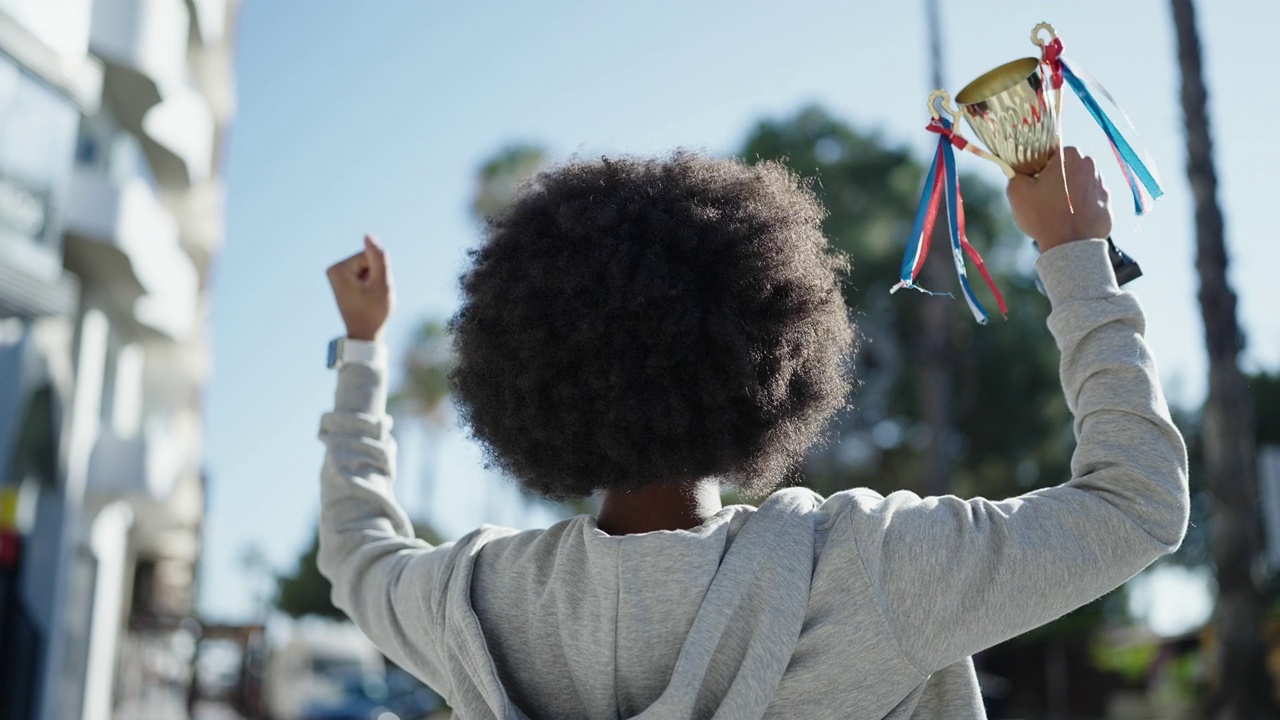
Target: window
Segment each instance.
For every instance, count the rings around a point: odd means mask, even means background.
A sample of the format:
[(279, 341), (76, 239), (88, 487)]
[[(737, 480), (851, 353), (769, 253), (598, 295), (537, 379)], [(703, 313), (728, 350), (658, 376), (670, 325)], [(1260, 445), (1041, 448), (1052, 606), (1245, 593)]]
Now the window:
[(157, 187), (149, 163), (138, 138), (120, 127), (106, 104), (95, 116), (84, 118), (80, 124), (76, 144), (75, 163), (81, 167), (92, 168), (109, 176), (112, 182), (118, 185), (136, 178), (144, 180), (152, 187)]
[(74, 154), (78, 111), (70, 102), (25, 73), (5, 57), (0, 56), (0, 241), (25, 241), (57, 248), (59, 230), (51, 215), (62, 199), (70, 174)]

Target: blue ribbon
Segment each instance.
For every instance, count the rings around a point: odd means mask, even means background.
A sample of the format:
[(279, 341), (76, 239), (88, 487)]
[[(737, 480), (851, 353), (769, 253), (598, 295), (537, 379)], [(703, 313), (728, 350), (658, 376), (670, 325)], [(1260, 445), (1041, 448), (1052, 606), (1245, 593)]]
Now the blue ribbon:
[[(968, 280), (966, 269), (958, 219), (959, 206), (958, 197), (959, 188), (953, 146), (945, 136), (939, 143), (942, 150), (945, 176), (949, 231), (953, 258), (964, 297), (977, 322), (983, 325), (988, 324), (988, 314), (976, 297)], [(941, 121), (945, 128), (950, 129), (952, 124), (943, 117)]]
[(908, 247), (904, 255), (900, 271), (900, 283), (902, 287), (914, 288), (915, 271), (923, 245), (923, 235), (924, 225), (932, 198), (940, 154), (936, 150), (925, 181), (924, 187), (915, 218)]
[(952, 123), (945, 118), (937, 118), (946, 133), (941, 135), (938, 146), (926, 177), (924, 187), (913, 225), (912, 234), (900, 268), (900, 282), (891, 289), (891, 293), (903, 288), (913, 289), (930, 294), (936, 294), (917, 285), (915, 280), (923, 260), (925, 236), (932, 228), (926, 229), (930, 206), (935, 202), (935, 188), (938, 178), (939, 165), (942, 169), (945, 186), (943, 197), (946, 201), (947, 216), (952, 254), (964, 297), (977, 322), (985, 325), (988, 321), (988, 315), (974, 293), (967, 277), (959, 217), (960, 206), (958, 177), (956, 171), (954, 151), (950, 137)]
[(1063, 78), (1076, 94), (1105, 133), (1117, 155), (1134, 199), (1136, 215), (1143, 215), (1146, 209), (1139, 184), (1147, 190), (1153, 200), (1162, 196), (1163, 192), (1154, 176), (1101, 107), (1089, 88), (1090, 84), (1095, 85), (1100, 93), (1115, 105), (1114, 100), (1100, 84), (1083, 73), (1088, 81), (1084, 80), (1063, 60), (1059, 59)]

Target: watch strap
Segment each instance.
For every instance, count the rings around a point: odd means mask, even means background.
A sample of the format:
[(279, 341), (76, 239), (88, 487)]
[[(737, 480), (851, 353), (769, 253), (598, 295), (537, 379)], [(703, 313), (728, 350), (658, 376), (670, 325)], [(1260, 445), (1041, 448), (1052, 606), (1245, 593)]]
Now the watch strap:
[(329, 343), (327, 367), (332, 368), (340, 368), (345, 365), (356, 364), (374, 367), (383, 367), (386, 362), (386, 351), (384, 343), (358, 340), (339, 336)]

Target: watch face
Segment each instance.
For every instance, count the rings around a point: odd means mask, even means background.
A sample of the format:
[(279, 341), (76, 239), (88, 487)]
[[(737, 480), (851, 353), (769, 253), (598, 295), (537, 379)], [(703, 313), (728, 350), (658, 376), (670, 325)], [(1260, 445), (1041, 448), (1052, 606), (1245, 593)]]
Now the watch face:
[(334, 339), (329, 343), (327, 355), (327, 367), (332, 368), (337, 367), (341, 343), (340, 339)]

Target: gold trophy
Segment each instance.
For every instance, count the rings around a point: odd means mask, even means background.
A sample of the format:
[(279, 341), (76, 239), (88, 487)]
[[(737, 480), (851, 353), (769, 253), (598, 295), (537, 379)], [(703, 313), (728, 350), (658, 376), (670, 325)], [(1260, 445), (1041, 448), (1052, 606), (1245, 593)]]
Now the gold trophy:
[[(954, 118), (964, 115), (965, 121), (990, 152), (953, 139), (956, 146), (993, 161), (1011, 178), (1018, 172), (1037, 177), (1061, 146), (1060, 118), (1064, 77), (1111, 140), (1131, 188), (1140, 214), (1144, 209), (1137, 182), (1142, 181), (1153, 197), (1161, 196), (1158, 184), (1111, 122), (1074, 72), (1060, 60), (1062, 43), (1049, 23), (1039, 23), (1032, 31), (1032, 41), (1044, 51), (1043, 58), (1024, 58), (1006, 63), (969, 83), (954, 97), (959, 109), (952, 108), (947, 92), (940, 90), (929, 96), (929, 111), (937, 120), (939, 107)], [(1142, 269), (1107, 237), (1112, 263), (1120, 285), (1142, 276)], [(1110, 99), (1099, 85), (1095, 90)], [(1040, 37), (1047, 30), (1049, 41)]]
[(1057, 119), (1058, 99), (1044, 92), (1046, 84), (1039, 61), (1034, 58), (1022, 58), (993, 69), (974, 80), (958, 93), (955, 99), (965, 120), (990, 151), (1010, 179), (1015, 172), (1035, 176), (1044, 168), (1060, 146)]

